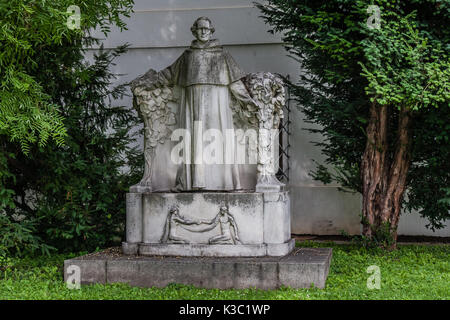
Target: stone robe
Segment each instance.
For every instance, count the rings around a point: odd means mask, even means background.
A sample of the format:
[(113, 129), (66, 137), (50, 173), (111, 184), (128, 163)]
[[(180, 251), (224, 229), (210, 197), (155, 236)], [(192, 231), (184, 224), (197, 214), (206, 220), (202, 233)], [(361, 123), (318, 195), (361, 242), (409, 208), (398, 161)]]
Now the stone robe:
[[(238, 165), (235, 160), (235, 138), (225, 140), (227, 129), (234, 129), (231, 105), (231, 94), (241, 103), (254, 103), (241, 80), (245, 75), (230, 55), (219, 45), (217, 40), (212, 40), (204, 44), (194, 39), (190, 48), (185, 51), (172, 65), (158, 73), (154, 87), (178, 85), (181, 89), (181, 93), (179, 118), (180, 128), (186, 129), (190, 134), (190, 144), (185, 144), (184, 162), (180, 166), (177, 172), (176, 183), (176, 189), (181, 190), (237, 190), (241, 189)], [(208, 146), (212, 141), (221, 147), (214, 149), (212, 163), (208, 153)], [(215, 135), (209, 137), (204, 134), (209, 129), (218, 130), (223, 138), (222, 140)]]

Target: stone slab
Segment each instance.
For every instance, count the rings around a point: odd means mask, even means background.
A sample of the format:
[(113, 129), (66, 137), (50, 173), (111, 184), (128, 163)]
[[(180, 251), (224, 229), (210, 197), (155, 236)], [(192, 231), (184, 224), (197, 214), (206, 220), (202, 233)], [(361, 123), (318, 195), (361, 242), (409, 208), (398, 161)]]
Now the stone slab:
[(106, 272), (106, 263), (107, 263), (105, 259), (91, 260), (86, 260), (81, 257), (81, 259), (76, 258), (67, 260), (64, 261), (64, 280), (66, 281), (70, 274), (68, 271), (68, 267), (72, 266), (72, 265), (80, 267), (81, 284), (85, 284), (98, 283), (103, 284), (107, 283)]
[(290, 239), (289, 241), (279, 244), (266, 244), (244, 245), (218, 245), (196, 244), (154, 244), (142, 243), (136, 244), (122, 243), (123, 253), (128, 255), (137, 253), (141, 255), (150, 256), (181, 256), (204, 257), (250, 257), (273, 256), (285, 256), (295, 247), (295, 239)]
[(150, 256), (156, 255), (163, 256), (194, 256), (198, 257), (202, 256), (215, 257), (221, 256), (225, 257), (244, 256), (250, 257), (261, 256), (266, 256), (266, 247), (264, 244), (256, 245), (218, 245), (196, 244), (146, 244), (144, 243), (139, 245), (139, 254)]
[(128, 255), (137, 255), (139, 252), (139, 247), (140, 243), (134, 243), (122, 242), (122, 248), (123, 254)]
[(288, 241), (291, 237), (290, 212), (290, 200), (287, 192), (279, 192), (275, 193), (263, 193), (264, 203), (264, 243), (271, 244), (282, 244)]
[[(217, 215), (221, 206), (225, 205), (229, 205), (229, 211), (233, 216), (239, 229), (239, 237), (243, 244), (260, 244), (264, 242), (264, 224), (263, 217), (264, 211), (263, 194), (259, 193), (235, 193), (213, 192), (202, 192), (200, 193), (154, 193), (142, 194), (142, 242), (147, 243), (160, 243), (164, 233), (167, 217), (170, 210), (174, 205), (178, 206), (181, 215), (187, 219), (204, 220), (211, 220)], [(220, 226), (205, 232), (190, 232), (182, 228), (178, 228), (178, 236), (189, 239), (190, 243), (203, 244), (207, 244), (209, 239), (214, 236), (220, 234)]]
[(285, 256), (287, 255), (294, 249), (295, 245), (295, 240), (291, 238), (288, 242), (281, 244), (266, 244), (266, 255), (269, 256)]
[(313, 283), (316, 288), (324, 288), (326, 279), (328, 274), (332, 256), (332, 250), (323, 250), (323, 248), (302, 248), (293, 251), (292, 254), (288, 255), (283, 258), (283, 263), (279, 264), (279, 278), (281, 285), (290, 286), (297, 288), (308, 287)]
[[(253, 192), (194, 192), (172, 193), (161, 192), (147, 193), (127, 193), (126, 240), (123, 244), (123, 253), (128, 254), (196, 256), (248, 256), (252, 257), (261, 256), (280, 256), (288, 254), (293, 247), (290, 235), (290, 208), (289, 191), (261, 193)], [(226, 207), (231, 220), (214, 224), (210, 223), (218, 217), (222, 206)], [(231, 235), (230, 241), (223, 243), (210, 242), (228, 231)], [(171, 220), (170, 211), (177, 207), (182, 221)]]
[(283, 286), (295, 288), (309, 288), (313, 285), (317, 288), (324, 288), (328, 274), (332, 253), (332, 248), (297, 248), (288, 255), (283, 257), (261, 257), (255, 258), (233, 257), (229, 258), (221, 257), (197, 257), (127, 256), (122, 254), (120, 247), (64, 261), (64, 268), (65, 280), (67, 276), (66, 268), (71, 265), (81, 266), (81, 284), (108, 283), (114, 283), (119, 282), (141, 287), (164, 287), (171, 283), (185, 284), (203, 288), (212, 288), (227, 289), (234, 288), (241, 289), (246, 288), (275, 289)]

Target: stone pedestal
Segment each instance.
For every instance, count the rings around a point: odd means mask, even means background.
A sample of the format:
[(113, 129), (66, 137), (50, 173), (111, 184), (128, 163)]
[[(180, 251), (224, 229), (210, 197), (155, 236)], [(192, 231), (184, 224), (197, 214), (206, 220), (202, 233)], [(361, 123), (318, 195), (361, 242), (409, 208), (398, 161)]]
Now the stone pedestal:
[(171, 283), (187, 284), (205, 288), (235, 289), (246, 288), (273, 289), (282, 287), (303, 288), (317, 287), (324, 289), (329, 270), (332, 253), (331, 248), (295, 248), (295, 241), (290, 238), (290, 226), (289, 197), (288, 192), (261, 192), (241, 193), (207, 192), (203, 193), (128, 193), (126, 201), (127, 207), (127, 221), (126, 239), (121, 248), (112, 248), (99, 252), (64, 261), (64, 278), (68, 280), (74, 265), (78, 267), (81, 284), (108, 283), (120, 282), (143, 287), (164, 287)]
[(313, 285), (317, 288), (324, 288), (328, 274), (331, 260), (332, 248), (297, 248), (288, 255), (283, 257), (261, 257), (257, 258), (239, 257), (228, 258), (218, 257), (155, 257), (123, 255), (115, 247), (111, 249), (64, 261), (64, 277), (66, 281), (70, 273), (69, 266), (76, 266), (80, 268), (80, 276), (81, 284), (110, 283), (120, 282), (142, 287), (164, 287), (171, 283), (185, 284), (203, 288), (236, 289), (250, 288), (267, 289), (275, 289), (280, 287), (309, 288)]
[[(249, 257), (272, 256), (285, 256), (294, 248), (294, 242), (290, 237), (290, 208), (288, 192), (249, 193), (231, 192), (173, 193), (127, 193), (126, 241), (122, 246), (124, 254), (135, 254), (151, 256), (157, 255), (164, 256), (199, 256), (220, 257), (241, 256)], [(176, 220), (171, 215), (171, 210), (176, 211)], [(227, 211), (221, 215), (221, 210)]]

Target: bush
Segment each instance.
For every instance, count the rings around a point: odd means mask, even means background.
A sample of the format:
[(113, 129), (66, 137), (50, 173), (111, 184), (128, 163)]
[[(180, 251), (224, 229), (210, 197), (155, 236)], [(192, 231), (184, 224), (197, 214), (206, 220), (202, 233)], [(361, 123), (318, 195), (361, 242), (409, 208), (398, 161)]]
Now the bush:
[(3, 259), (8, 256), (14, 255), (18, 256), (22, 256), (26, 254), (32, 254), (39, 253), (48, 255), (54, 248), (51, 247), (45, 244), (40, 237), (36, 235), (36, 229), (37, 221), (25, 219), (20, 221), (16, 221), (11, 217), (10, 217), (5, 214), (0, 214), (0, 228), (2, 235), (0, 239), (0, 258)]
[[(403, 208), (410, 212), (416, 210), (429, 221), (428, 225), (432, 230), (444, 227), (450, 216), (450, 206), (445, 193), (450, 181), (450, 129), (449, 86), (450, 80), (448, 50), (450, 43), (450, 29), (440, 27), (449, 23), (450, 2), (426, 0), (409, 1), (387, 0), (309, 0), (302, 1), (271, 0), (259, 5), (265, 20), (272, 28), (271, 32), (280, 32), (287, 51), (299, 64), (299, 80), (289, 84), (292, 97), (306, 117), (306, 122), (315, 125), (305, 129), (322, 137), (315, 145), (320, 147), (325, 158), (310, 174), (313, 178), (326, 184), (336, 182), (346, 191), (362, 193), (362, 220), (364, 241), (372, 237), (374, 243), (391, 243), (395, 246), (399, 217)], [(371, 28), (368, 23), (373, 16), (369, 8), (374, 6), (379, 8), (381, 28)], [(389, 232), (393, 242), (386, 235), (385, 222), (389, 223)]]
[[(90, 65), (83, 62), (82, 57), (72, 65), (71, 71), (54, 74), (53, 80), (47, 83), (47, 91), (53, 91), (53, 98), (64, 102), (62, 107), (68, 134), (64, 147), (58, 147), (51, 143), (44, 147), (33, 146), (30, 152), (31, 158), (19, 153), (9, 160), (9, 167), (15, 179), (8, 179), (7, 188), (14, 191), (14, 208), (7, 209), (10, 215), (13, 213), (23, 215), (33, 223), (30, 233), (42, 239), (44, 243), (63, 251), (93, 250), (98, 247), (116, 244), (121, 240), (123, 233), (125, 210), (124, 195), (128, 187), (139, 179), (141, 173), (139, 169), (139, 154), (136, 148), (131, 146), (135, 141), (135, 137), (131, 132), (138, 122), (137, 115), (126, 106), (110, 106), (110, 98), (119, 99), (126, 93), (123, 86), (110, 89), (111, 82), (116, 77), (108, 69), (113, 63), (114, 58), (125, 51), (125, 46), (110, 51), (100, 50)], [(10, 150), (16, 148), (13, 144), (4, 142)], [(42, 61), (43, 69), (49, 65)]]
[(124, 216), (124, 193), (127, 187), (138, 180), (140, 173), (135, 164), (139, 157), (136, 149), (130, 147), (135, 141), (129, 130), (136, 125), (137, 117), (128, 107), (112, 106), (111, 99), (120, 99), (125, 92), (123, 87), (111, 88), (111, 83), (116, 77), (109, 70), (115, 58), (125, 51), (126, 46), (108, 51), (100, 50), (90, 63), (85, 62), (86, 49), (100, 43), (89, 35), (92, 29), (100, 29), (106, 36), (112, 24), (123, 30), (126, 26), (121, 19), (131, 12), (133, 1), (85, 0), (81, 5), (81, 29), (69, 29), (66, 23), (69, 14), (65, 11), (74, 2), (67, 0), (52, 2), (42, 0), (34, 1), (22, 1), (15, 0), (0, 4), (0, 43), (2, 47), (0, 58), (0, 160), (0, 212), (3, 216), (0, 231), (5, 252), (12, 254), (23, 252), (46, 252), (51, 246), (61, 251), (91, 249), (118, 242), (123, 234)]

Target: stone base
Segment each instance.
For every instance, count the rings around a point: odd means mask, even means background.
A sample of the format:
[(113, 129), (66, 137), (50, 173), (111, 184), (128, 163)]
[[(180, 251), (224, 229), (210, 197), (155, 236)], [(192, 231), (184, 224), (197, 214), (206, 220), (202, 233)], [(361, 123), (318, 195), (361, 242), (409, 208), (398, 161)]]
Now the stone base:
[[(223, 257), (238, 256), (254, 257), (261, 256), (280, 256), (288, 254), (294, 245), (290, 232), (290, 215), (289, 194), (286, 190), (281, 192), (208, 192), (174, 193), (161, 192), (147, 193), (127, 193), (126, 240), (123, 244), (123, 253), (128, 254), (150, 255)], [(225, 207), (226, 216), (222, 214)]]
[(157, 255), (168, 256), (217, 257), (248, 257), (271, 256), (283, 256), (291, 252), (295, 245), (295, 240), (291, 239), (290, 241), (280, 244), (266, 244), (244, 245), (219, 245), (197, 244), (158, 244), (138, 243), (132, 244), (124, 242), (122, 245), (123, 253), (127, 255), (133, 255), (137, 254), (149, 256), (153, 256)]
[(152, 187), (150, 186), (142, 186), (138, 184), (137, 185), (131, 186), (129, 189), (131, 193), (148, 193), (152, 192)]
[(258, 175), (257, 180), (257, 182), (255, 190), (257, 192), (265, 193), (278, 192), (283, 192), (287, 191), (286, 185), (278, 180), (275, 175), (261, 175), (263, 176)]
[(120, 282), (142, 287), (164, 287), (171, 283), (191, 285), (203, 288), (236, 289), (252, 288), (267, 289), (275, 289), (283, 286), (295, 288), (309, 288), (313, 285), (318, 288), (324, 288), (328, 273), (332, 255), (332, 248), (296, 248), (289, 255), (282, 257), (238, 258), (178, 257), (162, 257), (126, 256), (121, 254), (118, 248), (101, 252), (64, 261), (64, 279), (68, 277), (67, 268), (73, 264), (80, 268), (81, 284), (108, 283)]

